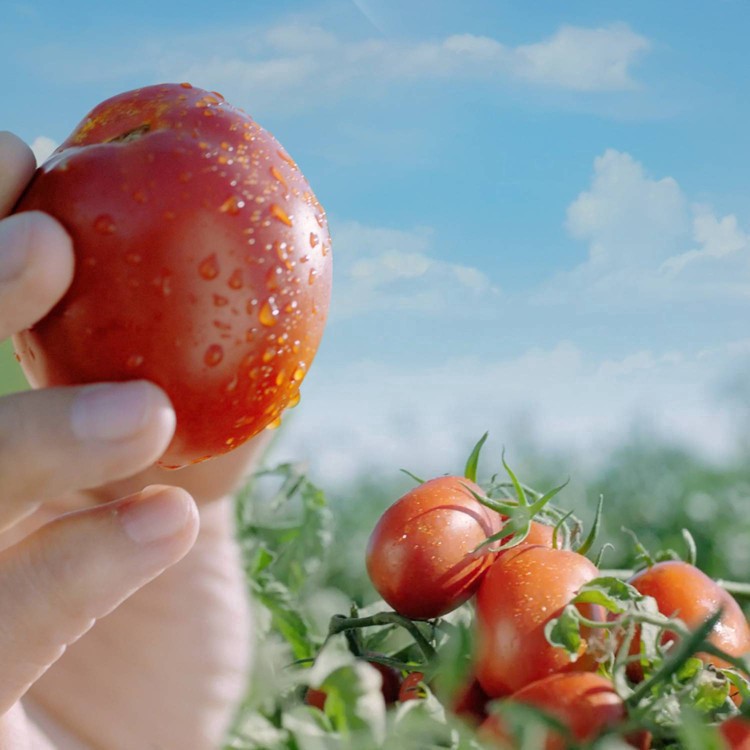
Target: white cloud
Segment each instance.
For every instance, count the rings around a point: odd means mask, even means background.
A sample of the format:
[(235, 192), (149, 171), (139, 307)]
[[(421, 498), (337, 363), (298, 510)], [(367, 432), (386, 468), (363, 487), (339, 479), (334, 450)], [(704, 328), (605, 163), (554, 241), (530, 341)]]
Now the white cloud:
[(547, 349), (532, 348), (515, 357), (500, 359), (473, 357), (458, 359), (445, 358), (418, 366), (389, 365), (377, 361), (356, 362), (306, 382), (300, 411), (292, 415), (274, 456), (307, 460), (316, 476), (329, 486), (347, 481), (366, 468), (395, 477), (399, 467), (424, 475), (460, 470), (472, 445), (487, 429), (491, 433), (484, 460), (499, 462), (500, 448), (507, 447), (510, 461), (528, 436), (521, 427), (530, 424), (535, 442), (542, 447), (574, 455), (586, 464), (604, 459), (630, 429), (639, 428), (667, 438), (715, 458), (732, 454), (739, 428), (730, 405), (717, 404), (714, 389), (728, 366), (745, 362), (750, 340), (718, 345), (709, 352), (637, 351), (616, 359), (601, 360), (586, 354), (569, 340)]
[(721, 217), (709, 206), (692, 203), (674, 177), (654, 177), (630, 154), (610, 149), (595, 159), (591, 184), (567, 208), (566, 228), (572, 237), (588, 244), (588, 258), (584, 263), (549, 280), (532, 297), (539, 303), (558, 303), (575, 300), (577, 304), (615, 305), (632, 309), (641, 303), (660, 304), (669, 301), (734, 296), (745, 298), (750, 295), (750, 236), (740, 227), (736, 216), (731, 214)]
[(530, 81), (546, 85), (583, 91), (605, 91), (633, 89), (637, 83), (632, 79), (630, 69), (639, 56), (648, 51), (650, 44), (646, 38), (634, 32), (626, 24), (615, 24), (607, 27), (595, 28), (583, 28), (565, 25), (561, 28), (549, 40), (516, 48), (513, 54), (513, 62), (518, 75)]
[[(203, 59), (193, 49), (189, 58), (183, 54), (184, 41), (167, 47), (158, 55), (162, 75), (221, 90), (232, 100), (253, 102), (253, 110), (272, 106), (277, 110), (295, 109), (324, 101), (341, 94), (356, 92), (360, 95), (380, 91), (402, 81), (460, 79), (519, 81), (532, 85), (582, 91), (621, 91), (637, 87), (631, 70), (639, 57), (651, 47), (649, 41), (623, 24), (594, 28), (563, 26), (550, 37), (534, 43), (513, 47), (491, 37), (471, 34), (450, 35), (441, 39), (409, 40), (390, 38), (346, 39), (319, 27), (290, 25), (234, 31), (223, 40), (220, 53)], [(202, 48), (216, 47), (203, 43)]]
[(347, 222), (334, 228), (332, 233), (336, 250), (336, 274), (331, 311), (333, 318), (343, 318), (375, 311), (407, 310), (438, 315), (447, 311), (455, 315), (457, 294), (470, 299), (478, 306), (485, 299), (496, 298), (499, 292), (484, 273), (476, 268), (439, 259), (434, 256), (431, 230), (424, 228), (409, 231), (387, 228), (366, 226), (356, 222)]
[(42, 164), (52, 153), (56, 149), (58, 145), (54, 140), (45, 136), (39, 136), (32, 142), (31, 147), (38, 165)]
[(750, 236), (740, 228), (736, 216), (730, 214), (719, 219), (708, 206), (696, 206), (694, 210), (693, 229), (694, 238), (700, 247), (667, 259), (664, 264), (662, 269), (669, 273), (676, 274), (684, 270), (688, 265), (705, 260), (718, 260), (737, 253), (750, 250)]

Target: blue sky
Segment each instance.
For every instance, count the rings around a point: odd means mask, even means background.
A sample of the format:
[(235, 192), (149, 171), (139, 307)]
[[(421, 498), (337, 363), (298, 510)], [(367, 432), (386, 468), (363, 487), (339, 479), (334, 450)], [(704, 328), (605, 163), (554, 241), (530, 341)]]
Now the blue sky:
[(293, 2), (155, 3), (98, 3), (9, 0), (0, 22), (0, 79), (3, 83), (2, 125), (34, 143), (39, 154), (63, 139), (94, 104), (120, 91), (162, 81), (181, 80), (219, 91), (274, 133), (298, 161), (329, 214), (334, 244), (334, 300), (324, 343), (302, 391), (302, 403), (280, 435), (278, 453), (307, 459), (324, 479), (334, 478), (364, 466), (409, 466), (419, 473), (451, 470), (477, 437), (488, 428), (495, 449), (512, 448), (522, 426), (544, 444), (600, 453), (634, 425), (645, 426), (717, 456), (731, 451), (738, 429), (732, 406), (720, 397), (724, 383), (746, 370), (750, 351), (750, 151), (746, 145), (749, 108), (746, 42), (750, 6), (739, 0), (650, 3), (381, 0)]

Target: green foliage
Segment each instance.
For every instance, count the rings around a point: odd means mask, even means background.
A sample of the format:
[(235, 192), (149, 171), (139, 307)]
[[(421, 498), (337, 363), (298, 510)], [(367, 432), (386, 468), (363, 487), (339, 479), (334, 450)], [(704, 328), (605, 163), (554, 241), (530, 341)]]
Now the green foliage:
[[(326, 496), (297, 466), (288, 464), (258, 474), (238, 498), (237, 521), (250, 589), (258, 606), (257, 664), (244, 704), (240, 707), (227, 749), (312, 750), (319, 748), (481, 748), (473, 731), (443, 708), (465, 681), (472, 645), (470, 604), (435, 623), (403, 623), (380, 602), (365, 574), (364, 551), (371, 531), (383, 511), (418, 480), (395, 469), (390, 476), (361, 478), (350, 487)], [(665, 549), (688, 559), (697, 549), (699, 567), (715, 577), (750, 578), (750, 550), (744, 542), (750, 529), (750, 515), (743, 511), (750, 499), (750, 461), (742, 459), (719, 468), (678, 448), (640, 438), (618, 448), (599, 469), (587, 472), (552, 456), (549, 463), (532, 451), (513, 461), (529, 484), (482, 475), (481, 439), (468, 459), (465, 472), (476, 477), (490, 498), (509, 500), (524, 510), (556, 495), (545, 521), (560, 523), (561, 540), (578, 544), (585, 535), (582, 524), (558, 509), (570, 508), (600, 533), (586, 538), (591, 558), (603, 551), (604, 568), (629, 568)], [(644, 597), (613, 575), (592, 581), (547, 629), (548, 638), (576, 655), (585, 629), (592, 625), (574, 604), (598, 604), (620, 619), (621, 655), (601, 662), (641, 723), (654, 729), (656, 748), (719, 748), (716, 731), (708, 723), (736, 711), (727, 697), (730, 689), (747, 692), (747, 683), (737, 674), (715, 672), (691, 656), (706, 634), (683, 635), (683, 649), (667, 654), (660, 644), (664, 631), (680, 627), (659, 615), (650, 597)], [(380, 676), (365, 660), (375, 654), (375, 661), (423, 671), (429, 687), (426, 698), (386, 710), (380, 690)], [(520, 746), (531, 748), (548, 718), (535, 712), (510, 710), (510, 723), (519, 733)], [(625, 676), (628, 647), (636, 621), (640, 629), (641, 659), (646, 679), (635, 692)], [(303, 703), (308, 685), (325, 690), (327, 697), (324, 713)], [(626, 748), (618, 736), (604, 736), (593, 748)], [(530, 488), (557, 486), (566, 475), (573, 480), (545, 495)], [(430, 659), (433, 650), (440, 651), (439, 663)], [(601, 632), (602, 643), (616, 638)]]

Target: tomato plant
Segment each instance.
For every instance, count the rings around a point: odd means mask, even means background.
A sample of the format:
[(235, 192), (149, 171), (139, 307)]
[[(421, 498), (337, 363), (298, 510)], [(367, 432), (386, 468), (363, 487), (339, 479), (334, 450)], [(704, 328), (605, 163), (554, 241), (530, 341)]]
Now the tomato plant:
[[(565, 735), (551, 727), (546, 729), (540, 739), (544, 743), (539, 750), (564, 750), (568, 745), (565, 734), (575, 741), (584, 742), (595, 740), (605, 730), (623, 722), (626, 717), (625, 705), (610, 680), (594, 673), (582, 673), (554, 674), (529, 684), (504, 701), (506, 708), (516, 704), (523, 704), (539, 709), (560, 723)], [(503, 748), (512, 745), (512, 731), (500, 713), (489, 717), (480, 727), (480, 734), (491, 742), (502, 743)]]
[(59, 220), (73, 239), (76, 262), (75, 277), (66, 295), (42, 321), (15, 338), (16, 352), (32, 385), (43, 386), (146, 378), (165, 388), (177, 414), (176, 435), (160, 463), (173, 468), (229, 451), (279, 419), (283, 409), (294, 405), (323, 333), (331, 288), (331, 252), (326, 216), (297, 165), (277, 141), (248, 115), (224, 101), (221, 95), (184, 84), (161, 84), (123, 93), (96, 106), (39, 170), (15, 210), (43, 210)]
[(482, 494), (482, 489), (465, 477), (445, 476), (424, 482), (403, 496), (385, 511), (372, 532), (366, 549), (366, 569), (375, 589), (396, 612), (414, 619), (431, 619), (451, 611), (467, 600), (476, 590), (483, 574), (492, 562), (494, 556), (487, 550), (475, 552), (478, 547), (499, 531), (501, 524), (500, 516), (480, 503), (471, 492)]
[[(716, 582), (695, 566), (681, 560), (667, 560), (655, 564), (635, 574), (630, 580), (631, 585), (641, 593), (653, 597), (661, 613), (669, 617), (679, 618), (690, 630), (694, 630), (720, 609), (721, 615), (707, 640), (729, 655), (740, 657), (750, 653), (750, 627), (742, 610), (734, 598)], [(725, 661), (714, 656), (703, 654), (700, 658), (719, 666), (728, 666)], [(676, 636), (673, 632), (665, 631), (663, 641), (673, 640)], [(630, 673), (636, 677), (641, 673), (636, 662)], [(633, 644), (633, 649), (636, 654), (640, 643), (636, 637)]]
[[(477, 642), (476, 675), (483, 689), (492, 697), (507, 695), (538, 679), (561, 670), (591, 668), (591, 662), (585, 651), (573, 662), (567, 652), (550, 644), (545, 635), (545, 625), (558, 615), (583, 585), (597, 576), (597, 568), (591, 561), (576, 552), (523, 544), (503, 553), (486, 573), (477, 593)], [(586, 607), (591, 618), (603, 618), (603, 614), (595, 607)]]

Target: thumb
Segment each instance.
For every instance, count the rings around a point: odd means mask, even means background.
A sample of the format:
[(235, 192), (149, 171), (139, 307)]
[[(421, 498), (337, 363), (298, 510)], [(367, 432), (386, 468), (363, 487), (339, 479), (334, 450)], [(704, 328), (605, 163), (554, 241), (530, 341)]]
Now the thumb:
[(196, 507), (189, 494), (177, 487), (155, 486), (116, 502), (65, 515), (45, 526), (18, 544), (0, 553), (0, 606), (3, 616), (0, 632), (0, 662), (3, 666), (3, 677), (0, 681), (0, 715), (4, 714), (72, 643), (82, 636), (101, 617), (107, 614), (125, 599), (187, 553), (196, 538), (199, 523)]

